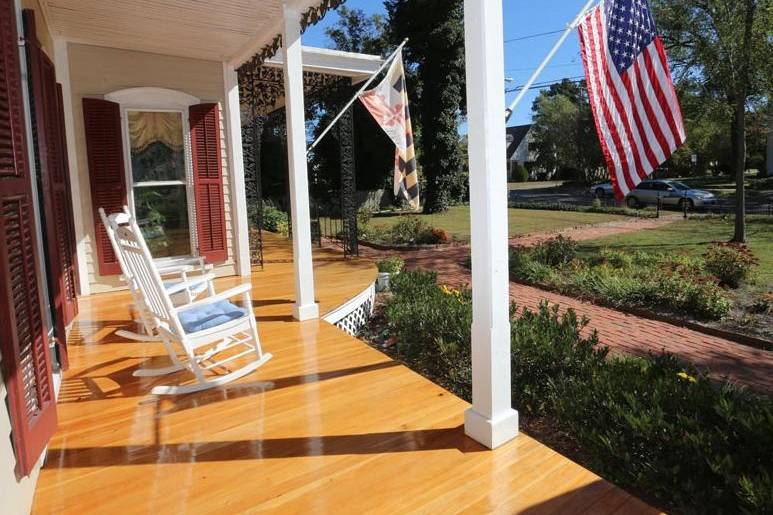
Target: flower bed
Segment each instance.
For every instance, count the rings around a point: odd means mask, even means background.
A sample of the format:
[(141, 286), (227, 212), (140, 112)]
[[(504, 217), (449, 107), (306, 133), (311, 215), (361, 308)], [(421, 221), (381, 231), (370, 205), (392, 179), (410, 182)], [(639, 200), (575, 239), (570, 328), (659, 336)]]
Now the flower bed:
[(614, 307), (643, 308), (708, 321), (717, 321), (729, 314), (733, 304), (733, 295), (731, 290), (749, 278), (756, 262), (747, 247), (716, 243), (702, 256), (693, 257), (668, 255), (660, 253), (615, 251), (603, 249), (596, 255), (581, 257), (576, 256), (576, 245), (571, 239), (558, 237), (531, 248), (512, 249), (510, 260), (510, 273), (514, 279), (551, 288), (566, 294), (589, 298)]
[(436, 246), (450, 243), (451, 239), (444, 229), (431, 226), (417, 217), (405, 216), (393, 225), (389, 226), (374, 225), (361, 217), (359, 221), (359, 237), (366, 244), (370, 243), (379, 248)]
[[(618, 484), (628, 488), (667, 508), (696, 513), (760, 513), (773, 511), (773, 473), (770, 466), (773, 453), (773, 404), (769, 397), (756, 396), (726, 385), (716, 385), (699, 371), (667, 354), (645, 358), (609, 357), (607, 349), (599, 346), (596, 336), (584, 337), (581, 332), (587, 321), (578, 320), (572, 310), (561, 317), (557, 309), (544, 306), (537, 312), (512, 310), (511, 364), (513, 404), (527, 421), (543, 421), (578, 450), (573, 458)], [(397, 358), (467, 400), (471, 398), (470, 337), (472, 310), (470, 291), (440, 287), (433, 272), (404, 272), (392, 280), (393, 295), (385, 301), (383, 326), (376, 331), (380, 339), (393, 342)]]

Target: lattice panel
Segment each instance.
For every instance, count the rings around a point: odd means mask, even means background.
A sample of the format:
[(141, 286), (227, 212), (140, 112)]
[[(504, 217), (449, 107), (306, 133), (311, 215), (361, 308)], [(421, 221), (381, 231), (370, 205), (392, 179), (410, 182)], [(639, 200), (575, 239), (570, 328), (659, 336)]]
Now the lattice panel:
[(360, 330), (370, 319), (373, 313), (375, 297), (375, 288), (370, 288), (368, 297), (361, 304), (339, 321), (335, 325), (340, 329), (352, 336), (356, 336)]

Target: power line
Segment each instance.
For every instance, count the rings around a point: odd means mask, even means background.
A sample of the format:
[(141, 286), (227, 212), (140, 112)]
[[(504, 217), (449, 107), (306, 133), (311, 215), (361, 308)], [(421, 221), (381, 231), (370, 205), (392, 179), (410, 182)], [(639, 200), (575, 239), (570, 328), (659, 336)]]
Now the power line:
[[(531, 90), (536, 89), (541, 89), (555, 84), (559, 84), (565, 81), (572, 83), (578, 83), (582, 82), (586, 78), (583, 76), (577, 76), (573, 77), (565, 78), (537, 83), (536, 83), (527, 89)], [(523, 85), (521, 85), (511, 89), (505, 89), (506, 93), (511, 93), (519, 91), (523, 89)]]
[[(571, 67), (582, 66), (582, 63), (576, 62), (570, 62), (572, 63), (556, 64), (546, 66), (546, 69), (551, 68), (560, 68)], [(531, 67), (521, 68), (508, 68), (504, 71), (510, 72), (532, 71), (537, 67), (535, 66)]]
[(557, 30), (551, 31), (533, 34), (523, 36), (509, 39), (505, 40), (504, 43), (508, 43), (526, 40), (541, 37), (561, 33), (566, 29), (559, 29)]

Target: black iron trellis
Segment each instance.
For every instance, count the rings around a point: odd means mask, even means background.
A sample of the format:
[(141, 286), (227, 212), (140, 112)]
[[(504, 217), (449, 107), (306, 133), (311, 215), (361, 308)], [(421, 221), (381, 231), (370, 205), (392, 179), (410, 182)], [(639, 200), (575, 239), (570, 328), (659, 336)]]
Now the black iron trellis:
[[(287, 178), (285, 109), (277, 108), (284, 94), (283, 72), (280, 68), (265, 66), (245, 66), (239, 70), (239, 82), (244, 114), (250, 120), (243, 138), (248, 197), (255, 213), (251, 217), (257, 224), (257, 228), (251, 232), (251, 242), (254, 264), (264, 264), (262, 233), (265, 186), (262, 176), (261, 156), (270, 137), (275, 143), (279, 140), (282, 155), (277, 157)], [(325, 241), (340, 245), (343, 249), (345, 257), (358, 255), (356, 187), (355, 179), (353, 110), (351, 108), (336, 132), (341, 145), (340, 153), (341, 165), (340, 185), (337, 190), (322, 192), (317, 189), (318, 198), (310, 197), (312, 241), (320, 245)], [(349, 78), (304, 71), (304, 91), (306, 96), (339, 94), (352, 86)], [(282, 208), (292, 217), (289, 190), (284, 190)], [(292, 237), (292, 228), (290, 223), (287, 231)]]
[(266, 118), (259, 115), (250, 122), (243, 125), (242, 132), (245, 166), (245, 186), (250, 218), (254, 222), (249, 224), (250, 230), (250, 241), (251, 263), (254, 266), (264, 267), (263, 228), (263, 214), (264, 210), (262, 189), (261, 150), (261, 144)]
[(338, 122), (338, 136), (340, 152), (340, 164), (341, 176), (340, 195), (342, 222), (342, 242), (345, 256), (358, 256), (358, 248), (357, 206), (356, 195), (356, 175), (354, 141), (354, 123), (353, 108), (349, 107)]

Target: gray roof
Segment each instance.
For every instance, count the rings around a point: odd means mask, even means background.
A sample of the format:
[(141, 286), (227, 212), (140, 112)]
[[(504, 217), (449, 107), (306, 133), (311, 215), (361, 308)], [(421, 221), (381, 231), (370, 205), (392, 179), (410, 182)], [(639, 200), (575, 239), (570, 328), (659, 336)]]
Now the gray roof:
[(507, 149), (507, 159), (510, 160), (522, 142), (529, 132), (533, 124), (527, 124), (525, 125), (507, 127), (506, 132), (508, 136), (512, 136), (512, 143), (508, 144)]

